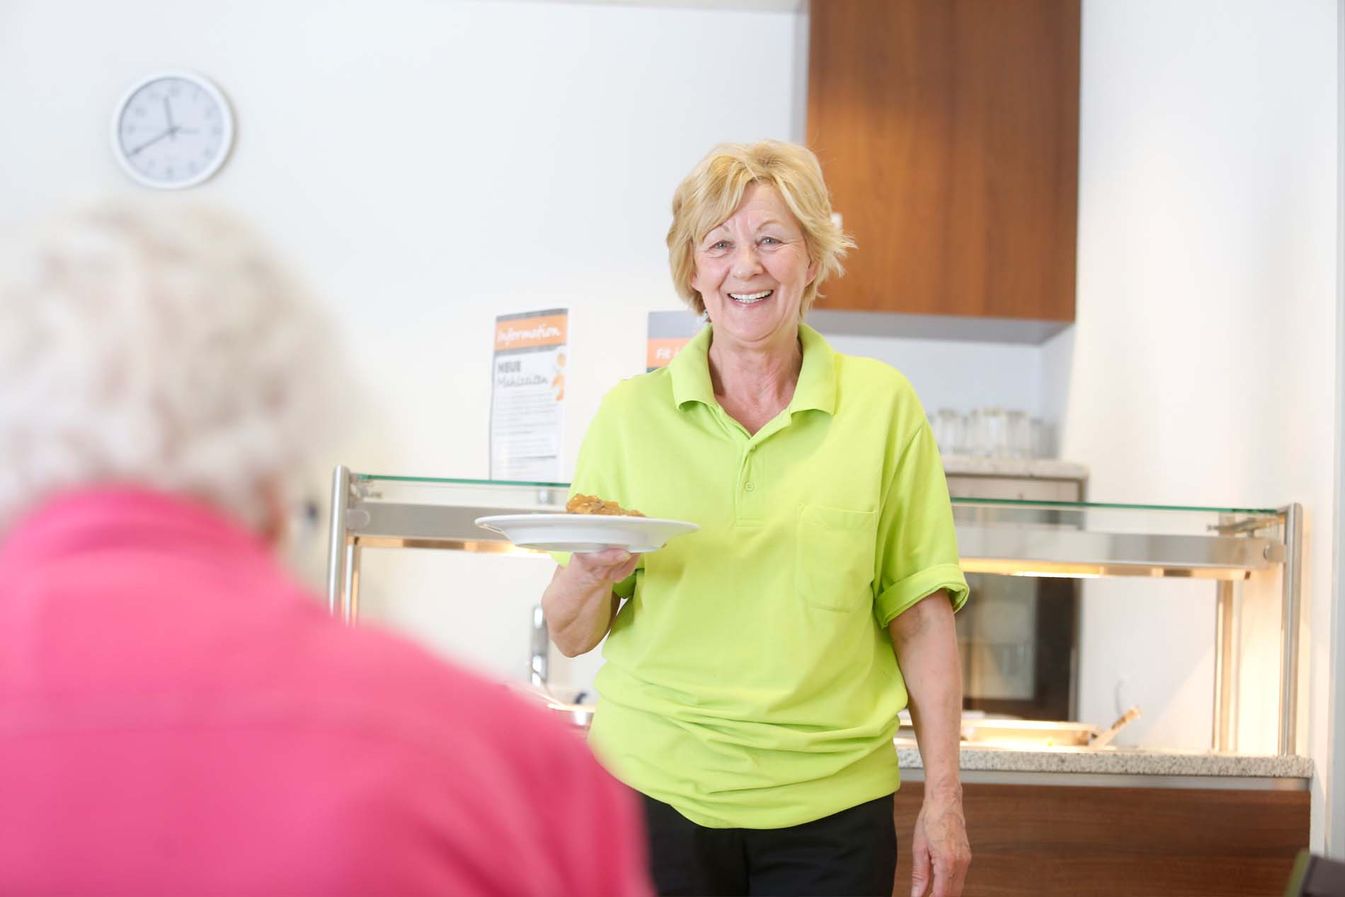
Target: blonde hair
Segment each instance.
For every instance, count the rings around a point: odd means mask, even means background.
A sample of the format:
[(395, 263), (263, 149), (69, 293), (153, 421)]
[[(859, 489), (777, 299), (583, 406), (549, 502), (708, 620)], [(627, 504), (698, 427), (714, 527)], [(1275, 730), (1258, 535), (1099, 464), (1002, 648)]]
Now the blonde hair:
[(703, 299), (691, 283), (695, 273), (695, 249), (705, 236), (734, 213), (749, 185), (757, 182), (775, 188), (800, 224), (810, 262), (817, 263), (816, 275), (802, 296), (801, 313), (806, 312), (821, 294), (818, 289), (829, 277), (843, 275), (842, 258), (855, 244), (833, 219), (829, 195), (817, 157), (806, 147), (773, 139), (749, 144), (720, 144), (704, 157), (677, 188), (672, 203), (673, 221), (667, 235), (671, 271), (677, 293), (700, 315), (706, 311)]
[(295, 490), (319, 438), (329, 433), (344, 375), (330, 360), (337, 357), (329, 322), (249, 226), (219, 211), (164, 197), (156, 202), (110, 201), (75, 210), (29, 230), (8, 246), (0, 268), (0, 530), (54, 493), (104, 484), (137, 485), (205, 500), (258, 530), (269, 521), (265, 489)]

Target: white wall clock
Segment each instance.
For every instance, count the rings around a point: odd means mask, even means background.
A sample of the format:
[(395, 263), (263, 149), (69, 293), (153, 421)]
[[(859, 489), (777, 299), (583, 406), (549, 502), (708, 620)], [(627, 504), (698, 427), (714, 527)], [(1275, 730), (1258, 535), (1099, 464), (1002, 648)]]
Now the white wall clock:
[(215, 173), (225, 161), (232, 147), (234, 132), (233, 115), (226, 97), (211, 81), (197, 74), (180, 71), (168, 71), (154, 74), (139, 81), (128, 90), (115, 109), (112, 125), (112, 144), (114, 155), (130, 177), (146, 186), (169, 189), (185, 188), (201, 183)]

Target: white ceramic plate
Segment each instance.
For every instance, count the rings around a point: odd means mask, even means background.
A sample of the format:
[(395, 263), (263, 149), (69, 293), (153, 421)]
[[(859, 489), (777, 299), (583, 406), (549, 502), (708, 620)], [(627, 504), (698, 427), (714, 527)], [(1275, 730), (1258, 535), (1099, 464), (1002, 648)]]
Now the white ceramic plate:
[(697, 525), (682, 521), (643, 517), (549, 513), (486, 516), (474, 520), (477, 526), (502, 534), (516, 546), (549, 551), (591, 552), (621, 546), (634, 553), (650, 552), (662, 548), (669, 538), (698, 530)]

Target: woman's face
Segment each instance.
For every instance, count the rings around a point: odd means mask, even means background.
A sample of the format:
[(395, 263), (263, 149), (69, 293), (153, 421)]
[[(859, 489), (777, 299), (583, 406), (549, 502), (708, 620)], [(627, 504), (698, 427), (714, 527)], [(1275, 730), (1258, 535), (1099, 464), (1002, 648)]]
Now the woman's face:
[(696, 248), (692, 286), (700, 293), (715, 329), (715, 342), (726, 340), (743, 348), (790, 344), (796, 339), (803, 295), (816, 273), (816, 265), (809, 260), (801, 226), (775, 188), (755, 182), (747, 188), (738, 207), (729, 218), (708, 233)]

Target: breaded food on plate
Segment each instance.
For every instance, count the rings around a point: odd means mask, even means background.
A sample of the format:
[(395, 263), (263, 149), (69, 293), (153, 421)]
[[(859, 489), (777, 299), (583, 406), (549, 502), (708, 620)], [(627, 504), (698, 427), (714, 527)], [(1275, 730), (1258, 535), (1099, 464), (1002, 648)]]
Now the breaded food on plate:
[(642, 517), (647, 516), (637, 510), (622, 508), (617, 502), (605, 500), (595, 495), (576, 494), (567, 501), (566, 513), (617, 516), (631, 516)]

